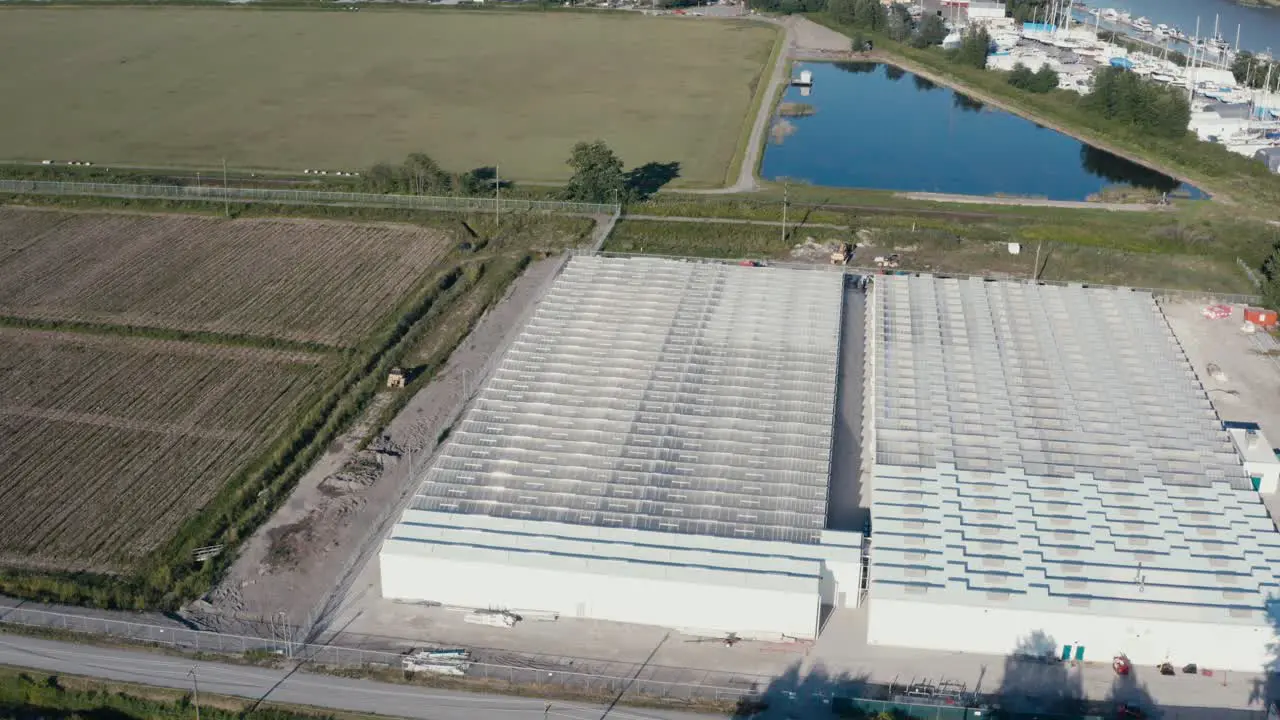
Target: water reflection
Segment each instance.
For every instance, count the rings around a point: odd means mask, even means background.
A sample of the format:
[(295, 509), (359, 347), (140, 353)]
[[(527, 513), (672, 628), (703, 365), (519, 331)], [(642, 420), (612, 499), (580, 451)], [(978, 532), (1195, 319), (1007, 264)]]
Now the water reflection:
[(1127, 184), (1151, 189), (1164, 193), (1172, 193), (1180, 187), (1179, 181), (1167, 175), (1124, 158), (1086, 144), (1081, 144), (1080, 155), (1082, 168), (1096, 176), (1117, 184)]
[[(1144, 188), (1156, 192), (1184, 191), (1197, 198), (1202, 193), (1158, 172), (1113, 155), (902, 70), (869, 62), (805, 63), (802, 68), (814, 72), (814, 85), (805, 102), (817, 108), (812, 116), (789, 118), (783, 133), (776, 124), (761, 167), (765, 178), (792, 178), (820, 185), (987, 195), (1017, 195), (1081, 201), (1113, 185)], [(785, 100), (796, 101), (800, 96), (799, 88), (789, 88)], [(909, 74), (912, 83), (898, 82)]]
[(953, 92), (953, 106), (963, 111), (972, 112), (981, 112), (986, 106), (984, 103), (959, 92)]
[(847, 73), (860, 74), (865, 74), (874, 73), (882, 66), (878, 63), (861, 61), (853, 61), (851, 62), (838, 62), (832, 63), (833, 66)]
[(911, 74), (913, 82), (917, 90), (924, 91), (930, 91), (939, 89), (939, 86), (926, 78), (915, 74)]

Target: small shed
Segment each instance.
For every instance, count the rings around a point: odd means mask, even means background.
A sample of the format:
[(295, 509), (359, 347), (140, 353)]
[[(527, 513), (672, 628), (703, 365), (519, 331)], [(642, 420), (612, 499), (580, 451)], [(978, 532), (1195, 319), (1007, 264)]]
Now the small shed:
[(1255, 422), (1223, 422), (1224, 427), (1230, 435), (1243, 462), (1245, 471), (1249, 475), (1254, 490), (1264, 494), (1275, 494), (1280, 484), (1280, 461), (1267, 438)]
[(387, 377), (386, 386), (393, 389), (399, 389), (404, 388), (406, 379), (405, 374), (402, 368), (396, 367), (391, 369)]

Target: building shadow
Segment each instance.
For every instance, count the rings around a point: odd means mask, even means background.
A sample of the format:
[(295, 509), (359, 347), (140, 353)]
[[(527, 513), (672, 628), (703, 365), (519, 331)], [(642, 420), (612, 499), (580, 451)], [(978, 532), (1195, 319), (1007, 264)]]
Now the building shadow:
[(657, 192), (663, 187), (680, 176), (680, 162), (650, 162), (632, 169), (625, 174), (625, 186), (631, 199), (639, 201), (647, 199)]

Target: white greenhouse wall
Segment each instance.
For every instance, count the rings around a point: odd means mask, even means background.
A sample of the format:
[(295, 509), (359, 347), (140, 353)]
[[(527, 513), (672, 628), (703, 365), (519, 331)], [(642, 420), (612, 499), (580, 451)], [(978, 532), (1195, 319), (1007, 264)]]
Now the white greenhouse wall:
[(553, 612), (566, 616), (654, 625), (695, 632), (736, 633), (743, 637), (774, 638), (785, 635), (808, 639), (816, 636), (819, 606), (818, 578), (797, 583), (805, 592), (789, 592), (723, 584), (673, 581), (502, 564), (461, 561), (408, 554), (399, 554), (383, 549), (380, 559), (383, 598), (426, 601), (461, 607)]
[(1055, 641), (1058, 654), (1064, 645), (1085, 646), (1085, 661), (1108, 662), (1118, 653), (1125, 653), (1136, 665), (1153, 665), (1168, 661), (1178, 666), (1192, 662), (1209, 669), (1258, 673), (1273, 658), (1268, 646), (1276, 642), (1276, 632), (1262, 625), (1196, 623), (1109, 616), (1044, 612), (920, 602), (875, 597), (868, 601), (868, 644), (1007, 655), (1031, 634), (1040, 631)]

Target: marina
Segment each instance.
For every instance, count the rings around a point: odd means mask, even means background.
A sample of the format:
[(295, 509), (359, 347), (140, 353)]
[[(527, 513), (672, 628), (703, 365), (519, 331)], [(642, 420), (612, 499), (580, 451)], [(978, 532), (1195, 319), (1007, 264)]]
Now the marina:
[(1021, 64), (1034, 72), (1046, 67), (1058, 74), (1059, 88), (1084, 94), (1090, 91), (1097, 68), (1113, 66), (1185, 92), (1192, 111), (1189, 127), (1201, 140), (1220, 143), (1232, 152), (1266, 161), (1265, 154), (1280, 153), (1280, 71), (1267, 53), (1255, 56), (1261, 61), (1250, 66), (1247, 82), (1241, 82), (1231, 70), (1240, 45), (1223, 38), (1220, 18), (1215, 17), (1211, 29), (1202, 29), (1197, 21), (1189, 33), (1179, 27), (1115, 8), (1093, 8), (1064, 1), (1049, 5), (1031, 20), (1020, 24), (1009, 18), (952, 18), (951, 29), (956, 33), (971, 25), (986, 27), (994, 45), (986, 63), (989, 69), (1009, 71)]

